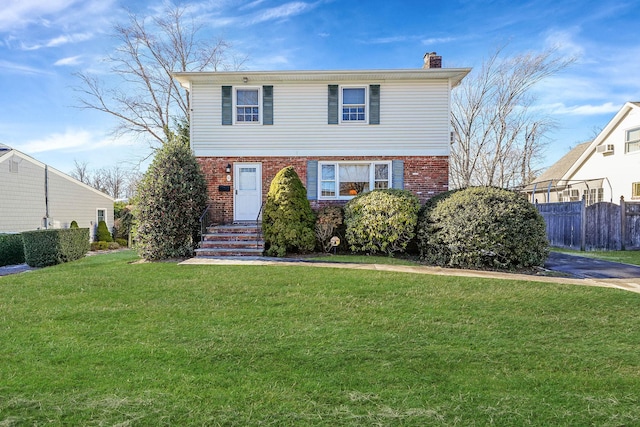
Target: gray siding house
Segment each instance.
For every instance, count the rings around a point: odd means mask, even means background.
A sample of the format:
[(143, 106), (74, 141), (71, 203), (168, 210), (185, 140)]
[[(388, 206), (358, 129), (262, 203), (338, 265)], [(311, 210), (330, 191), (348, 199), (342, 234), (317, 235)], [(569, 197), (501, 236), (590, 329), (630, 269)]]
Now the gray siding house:
[(114, 200), (109, 196), (23, 153), (4, 145), (0, 144), (0, 233), (10, 233), (49, 228), (68, 228), (74, 219), (81, 228), (89, 228), (93, 239), (98, 222), (103, 219), (111, 230), (114, 223)]

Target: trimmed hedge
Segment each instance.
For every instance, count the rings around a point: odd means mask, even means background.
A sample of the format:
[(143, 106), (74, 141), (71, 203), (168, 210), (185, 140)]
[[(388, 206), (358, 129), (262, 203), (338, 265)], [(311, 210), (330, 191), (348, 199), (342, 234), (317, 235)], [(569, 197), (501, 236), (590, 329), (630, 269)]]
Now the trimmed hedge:
[(72, 261), (84, 257), (89, 250), (90, 244), (89, 240), (90, 236), (88, 228), (78, 228), (76, 229), (54, 229), (23, 232), (25, 262), (32, 267), (44, 267)]
[(414, 238), (420, 204), (419, 199), (413, 194), (407, 190), (389, 189), (377, 190), (359, 195), (348, 202), (344, 210), (346, 229), (346, 236), (352, 251), (372, 253), (385, 253), (389, 255), (405, 251), (410, 241)]
[(111, 234), (105, 221), (103, 220), (98, 223), (97, 234), (97, 241), (103, 241), (109, 243), (109, 242), (113, 242), (113, 239)]
[(545, 222), (535, 207), (522, 194), (494, 187), (471, 187), (448, 194), (426, 209), (420, 223), (419, 244), (423, 258), (428, 262), (433, 264), (467, 268), (484, 268), (512, 270), (542, 265), (548, 256), (548, 247)]
[(0, 234), (0, 266), (21, 264), (25, 262), (23, 243), (23, 240), (20, 234)]

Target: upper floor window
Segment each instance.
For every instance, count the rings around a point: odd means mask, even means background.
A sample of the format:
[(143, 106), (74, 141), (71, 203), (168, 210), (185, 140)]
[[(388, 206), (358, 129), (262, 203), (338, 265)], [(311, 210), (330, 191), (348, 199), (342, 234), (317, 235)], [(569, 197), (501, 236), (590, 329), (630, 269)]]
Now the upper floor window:
[(640, 128), (635, 128), (637, 129), (626, 130), (625, 152), (630, 153), (628, 152), (640, 151)]
[(637, 199), (635, 198), (640, 198), (640, 182), (635, 182), (633, 183), (632, 184), (632, 198)]
[(370, 191), (373, 189), (385, 189), (391, 187), (391, 167), (390, 162), (321, 162), (319, 169), (320, 199), (348, 199), (354, 197), (359, 194)]
[(260, 92), (258, 88), (244, 88), (236, 90), (236, 123), (260, 123)]
[(364, 87), (356, 88), (343, 87), (342, 90), (342, 122), (359, 122), (364, 123), (366, 120), (366, 92)]

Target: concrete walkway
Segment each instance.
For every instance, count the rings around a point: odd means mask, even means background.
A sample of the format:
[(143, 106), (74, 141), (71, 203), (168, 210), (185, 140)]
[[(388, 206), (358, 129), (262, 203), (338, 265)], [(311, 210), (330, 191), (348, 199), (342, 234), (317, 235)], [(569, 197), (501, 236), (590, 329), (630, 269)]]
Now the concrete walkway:
[[(564, 277), (537, 275), (516, 274), (500, 272), (457, 269), (426, 266), (409, 266), (378, 264), (337, 263), (299, 259), (256, 257), (237, 257), (233, 258), (194, 258), (181, 262), (180, 265), (264, 265), (297, 266), (302, 265), (312, 267), (355, 269), (399, 272), (417, 274), (422, 274), (500, 279), (529, 281), (604, 287), (620, 289), (640, 293), (640, 267), (635, 267), (638, 274), (634, 277), (626, 277), (622, 278), (610, 277), (595, 278), (583, 276), (579, 277)], [(628, 265), (602, 261), (611, 265), (610, 269), (615, 270), (617, 266), (626, 266)], [(574, 256), (579, 259), (567, 259), (567, 261), (576, 262), (583, 260), (595, 261), (587, 258)], [(560, 265), (556, 263), (556, 267)]]

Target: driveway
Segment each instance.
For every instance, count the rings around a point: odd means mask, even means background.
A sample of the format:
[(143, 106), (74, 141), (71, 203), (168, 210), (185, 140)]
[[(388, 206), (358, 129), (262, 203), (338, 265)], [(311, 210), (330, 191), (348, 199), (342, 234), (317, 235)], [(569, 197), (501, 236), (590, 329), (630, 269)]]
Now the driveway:
[(640, 267), (631, 265), (601, 260), (575, 255), (556, 252), (551, 252), (547, 261), (544, 267), (550, 270), (566, 273), (579, 278), (602, 279), (630, 279), (635, 278), (640, 279)]

